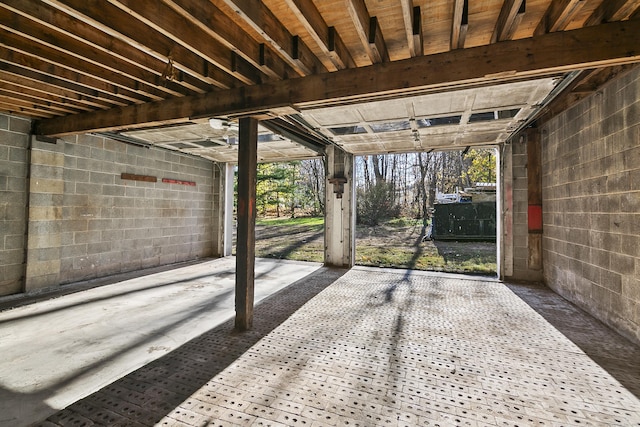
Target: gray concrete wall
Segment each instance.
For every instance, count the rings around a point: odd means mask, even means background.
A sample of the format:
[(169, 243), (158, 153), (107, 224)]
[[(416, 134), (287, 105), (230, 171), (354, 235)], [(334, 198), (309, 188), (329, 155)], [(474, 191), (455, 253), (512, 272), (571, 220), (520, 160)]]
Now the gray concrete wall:
[(509, 280), (533, 281), (534, 282), (543, 280), (542, 270), (529, 267), (528, 211), (528, 201), (527, 144), (526, 133), (511, 140), (502, 148), (502, 197), (503, 227), (501, 276)]
[(543, 253), (545, 282), (554, 290), (637, 342), (640, 342), (640, 67), (610, 82), (599, 91), (543, 125), (542, 129), (543, 193)]
[[(213, 167), (212, 162), (164, 150), (134, 146), (95, 136), (84, 135), (60, 140), (55, 144), (32, 141), (27, 270), (25, 289), (30, 291), (131, 270), (173, 263), (212, 255)], [(157, 177), (157, 182), (121, 179), (122, 173)], [(163, 178), (195, 182), (195, 186), (161, 182)]]
[(7, 295), (20, 292), (23, 286), (25, 250), (26, 220), (28, 159), (28, 145), (29, 141), (30, 121), (21, 118), (4, 115), (0, 115), (0, 296)]

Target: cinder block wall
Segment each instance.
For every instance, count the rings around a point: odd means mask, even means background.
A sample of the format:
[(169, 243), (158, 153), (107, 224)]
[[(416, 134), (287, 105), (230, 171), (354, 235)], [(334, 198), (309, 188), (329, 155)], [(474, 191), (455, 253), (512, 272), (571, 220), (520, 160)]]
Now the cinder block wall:
[[(83, 135), (62, 140), (55, 144), (33, 141), (32, 152), (26, 290), (30, 291), (51, 286), (143, 268), (212, 256), (213, 162), (164, 150), (134, 146), (95, 136)], [(122, 173), (157, 177), (157, 182), (121, 179)], [(195, 186), (161, 182), (163, 178), (195, 182)]]
[(542, 126), (543, 190), (543, 245), (544, 277), (548, 286), (632, 339), (640, 343), (640, 67), (610, 82), (598, 92)]
[(25, 265), (24, 266), (27, 221), (26, 216), (28, 160), (28, 145), (29, 141), (30, 121), (25, 119), (0, 114), (0, 296), (16, 293), (21, 291)]

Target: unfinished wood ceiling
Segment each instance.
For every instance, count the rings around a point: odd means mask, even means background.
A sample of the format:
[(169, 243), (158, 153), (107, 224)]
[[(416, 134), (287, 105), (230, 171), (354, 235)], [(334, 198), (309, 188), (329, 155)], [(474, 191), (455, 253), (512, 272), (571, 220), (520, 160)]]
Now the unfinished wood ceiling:
[(137, 129), (180, 124), (216, 117), (230, 119), (244, 115), (258, 115), (263, 120), (296, 115), (306, 110), (399, 97), (422, 95), (561, 75), (567, 71), (638, 62), (640, 0), (153, 0), (0, 0), (0, 111), (36, 119), (35, 132), (51, 136), (88, 132), (131, 132)]

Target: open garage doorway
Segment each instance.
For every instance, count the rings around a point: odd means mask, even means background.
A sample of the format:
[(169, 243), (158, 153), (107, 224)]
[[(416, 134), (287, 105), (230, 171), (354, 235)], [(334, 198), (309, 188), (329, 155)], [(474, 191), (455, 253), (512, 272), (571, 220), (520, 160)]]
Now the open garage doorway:
[(360, 265), (497, 276), (497, 238), (498, 233), (497, 220), (497, 150), (493, 148), (469, 148), (465, 150), (361, 156), (356, 158), (356, 264)]
[[(256, 257), (260, 258), (283, 259), (301, 261), (324, 262), (324, 204), (325, 172), (323, 159), (308, 159), (297, 161), (258, 164), (256, 192)], [(235, 254), (235, 237), (233, 254)]]

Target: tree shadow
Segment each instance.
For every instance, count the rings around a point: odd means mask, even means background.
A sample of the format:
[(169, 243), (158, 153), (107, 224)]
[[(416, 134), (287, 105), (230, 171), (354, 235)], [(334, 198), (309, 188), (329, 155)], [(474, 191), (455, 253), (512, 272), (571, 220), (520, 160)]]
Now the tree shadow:
[(89, 425), (93, 423), (104, 425), (152, 425), (158, 422), (212, 378), (219, 374), (262, 338), (282, 323), (300, 307), (345, 274), (347, 270), (323, 267), (261, 301), (254, 309), (254, 329), (241, 333), (234, 332), (234, 318), (197, 337), (164, 356), (144, 366), (48, 418), (48, 422), (63, 425)]

